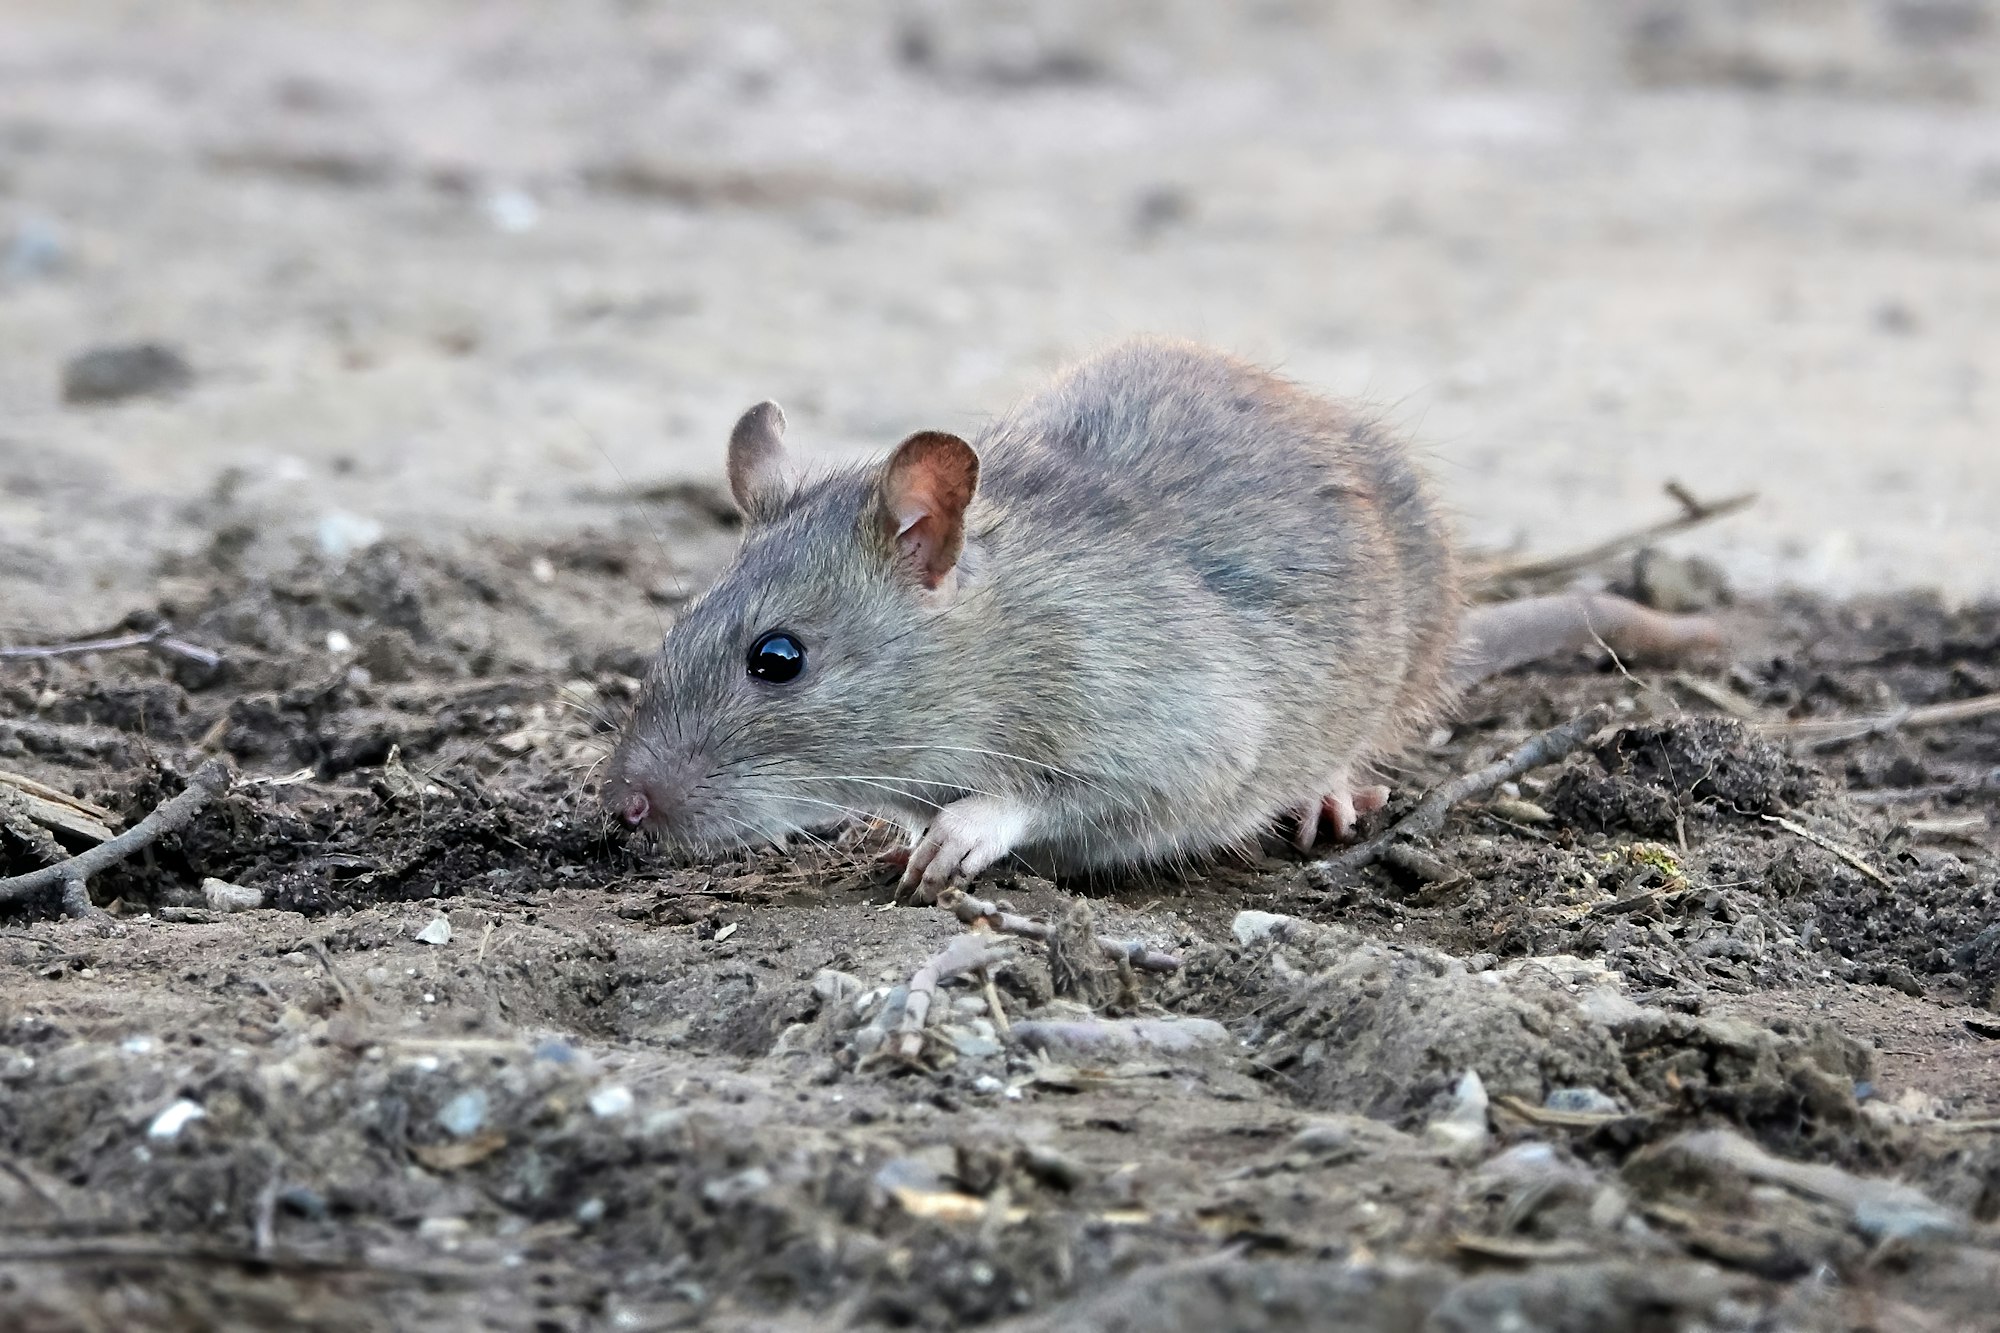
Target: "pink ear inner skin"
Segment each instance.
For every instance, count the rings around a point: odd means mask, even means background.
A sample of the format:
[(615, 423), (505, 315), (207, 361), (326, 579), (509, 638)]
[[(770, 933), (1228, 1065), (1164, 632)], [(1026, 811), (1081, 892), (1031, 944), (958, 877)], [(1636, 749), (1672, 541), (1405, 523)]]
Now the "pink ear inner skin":
[(904, 441), (890, 461), (885, 480), (885, 494), (899, 552), (912, 564), (925, 588), (935, 589), (955, 565), (962, 548), (964, 515), (976, 489), (979, 461), (971, 447), (958, 437), (940, 432), (921, 432)]

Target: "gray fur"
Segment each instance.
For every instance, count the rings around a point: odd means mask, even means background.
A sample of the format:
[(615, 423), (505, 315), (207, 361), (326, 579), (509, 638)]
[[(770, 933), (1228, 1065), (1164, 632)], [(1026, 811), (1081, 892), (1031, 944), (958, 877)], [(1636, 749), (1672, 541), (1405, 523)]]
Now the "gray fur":
[[(922, 828), (940, 807), (969, 794), (1021, 799), (1036, 812), (1018, 852), (1033, 866), (1070, 869), (1161, 860), (1234, 844), (1353, 779), (1441, 705), (1459, 605), (1452, 557), (1442, 521), (1404, 449), (1373, 423), (1257, 369), (1191, 345), (1147, 341), (1122, 345), (1077, 366), (973, 442), (982, 463), (954, 591), (934, 598), (911, 585), (867, 527), (878, 471), (845, 470), (757, 500), (738, 560), (668, 633), (610, 769), (612, 798), (642, 782), (670, 795), (654, 824), (668, 841), (699, 848), (775, 837), (858, 810)], [(808, 671), (788, 686), (748, 678), (744, 654), (757, 636), (783, 626), (808, 645)]]

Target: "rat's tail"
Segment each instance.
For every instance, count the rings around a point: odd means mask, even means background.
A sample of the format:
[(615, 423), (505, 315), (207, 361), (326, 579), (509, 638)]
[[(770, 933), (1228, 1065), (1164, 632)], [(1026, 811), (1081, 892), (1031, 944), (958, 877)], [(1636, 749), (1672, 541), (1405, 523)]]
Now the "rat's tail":
[(1666, 614), (1614, 595), (1579, 593), (1537, 597), (1471, 607), (1463, 616), (1451, 669), (1452, 683), (1460, 688), (1519, 666), (1598, 646), (1611, 652), (1624, 662), (1657, 661), (1718, 653), (1727, 646), (1721, 624), (1709, 616)]

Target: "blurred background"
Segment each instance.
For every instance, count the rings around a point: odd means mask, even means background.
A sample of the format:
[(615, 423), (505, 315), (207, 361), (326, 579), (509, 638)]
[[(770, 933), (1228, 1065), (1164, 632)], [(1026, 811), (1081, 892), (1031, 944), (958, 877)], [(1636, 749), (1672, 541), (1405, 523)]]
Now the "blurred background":
[(1671, 478), (1703, 497), (1761, 489), (1758, 509), (1684, 539), (1751, 591), (1792, 583), (1841, 594), (1922, 585), (1958, 598), (2000, 593), (2000, 269), (2000, 0), (967, 0), (822, 0), (814, 4), (488, 0), (5, 0), (0, 3), (0, 624), (77, 631), (143, 604), (163, 560), (226, 541), (253, 566), (400, 537), (447, 544), (612, 522), (626, 489), (719, 478), (726, 429), (750, 401), (781, 399), (800, 448), (833, 456), (884, 448), (914, 428), (972, 429), (1059, 364), (1127, 331), (1202, 338), (1375, 406), (1425, 444), (1472, 543), (1561, 548), (1675, 511), (1660, 489)]

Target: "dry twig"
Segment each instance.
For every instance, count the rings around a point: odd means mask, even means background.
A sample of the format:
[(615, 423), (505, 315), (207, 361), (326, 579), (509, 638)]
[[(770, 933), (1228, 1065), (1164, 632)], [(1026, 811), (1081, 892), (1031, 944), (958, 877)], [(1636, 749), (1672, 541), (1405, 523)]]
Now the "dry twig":
[(1692, 695), (1729, 716), (1748, 722), (1756, 722), (1761, 715), (1754, 702), (1721, 684), (1704, 680), (1685, 672), (1677, 672), (1671, 679), (1676, 687)]
[(979, 973), (984, 995), (995, 1030), (1003, 1042), (1010, 1040), (1012, 1025), (1001, 1002), (994, 979), (992, 968), (981, 968)]
[(146, 648), (159, 656), (188, 663), (212, 672), (223, 664), (222, 654), (174, 636), (170, 626), (162, 625), (150, 631), (50, 645), (0, 646), (0, 660), (42, 660), (140, 648)]
[(1759, 499), (1754, 491), (1711, 502), (1701, 502), (1676, 483), (1669, 483), (1666, 490), (1683, 506), (1681, 515), (1612, 537), (1587, 548), (1556, 556), (1498, 561), (1471, 572), (1469, 581), (1476, 593), (1489, 593), (1514, 582), (1533, 581), (1580, 571), (1622, 554), (1743, 510)]
[(984, 968), (1005, 956), (990, 937), (969, 933), (956, 937), (948, 947), (919, 968), (910, 981), (894, 1053), (903, 1061), (916, 1061), (922, 1050), (923, 1032), (937, 985), (947, 979)]
[(363, 1257), (274, 1251), (268, 1253), (203, 1242), (183, 1242), (147, 1236), (107, 1236), (51, 1237), (10, 1235), (0, 1240), (0, 1264), (82, 1262), (100, 1266), (124, 1263), (202, 1263), (306, 1273), (348, 1273), (448, 1281), (490, 1281), (497, 1270), (490, 1267), (423, 1265)]
[(212, 759), (194, 774), (183, 792), (158, 807), (138, 824), (123, 833), (58, 864), (0, 881), (0, 902), (18, 900), (61, 885), (65, 910), (72, 916), (84, 916), (94, 910), (88, 901), (87, 881), (90, 876), (117, 863), (153, 844), (161, 836), (179, 831), (217, 795), (229, 786), (232, 774), (226, 761)]
[(1829, 839), (1785, 817), (1765, 814), (1763, 820), (1775, 824), (1829, 852), (1848, 864), (1868, 878), (1886, 888), (1893, 887), (1881, 873), (1855, 853), (1840, 846)]
[(1816, 748), (1828, 747), (1849, 741), (1897, 731), (1908, 731), (1975, 721), (2000, 714), (2000, 692), (1961, 700), (1904, 708), (1891, 713), (1866, 717), (1832, 718), (1811, 718), (1766, 724), (1760, 728), (1765, 734), (1803, 741)]
[(1599, 704), (1577, 717), (1541, 733), (1489, 766), (1458, 778), (1434, 790), (1397, 825), (1343, 853), (1311, 863), (1307, 872), (1322, 875), (1335, 875), (1357, 871), (1380, 860), (1390, 846), (1399, 840), (1436, 833), (1454, 806), (1489, 791), (1533, 769), (1562, 760), (1585, 743), (1611, 720), (1611, 710)]
[(1913, 836), (1946, 840), (1976, 841), (1990, 826), (1990, 822), (1984, 814), (1975, 813), (1966, 815), (1928, 819), (1914, 818), (1903, 821), (1902, 827)]
[[(1014, 913), (1002, 903), (973, 897), (961, 889), (948, 889), (939, 895), (937, 904), (952, 911), (966, 925), (982, 925), (994, 931), (1046, 943), (1054, 930), (1049, 924)], [(1169, 972), (1182, 967), (1182, 960), (1176, 955), (1153, 949), (1138, 941), (1122, 941), (1100, 936), (1095, 939), (1099, 949), (1110, 961), (1125, 963), (1140, 971)]]
[(24, 815), (44, 827), (94, 842), (104, 842), (113, 836), (118, 817), (109, 811), (22, 774), (0, 769), (0, 801), (12, 795), (18, 808), (24, 806)]

